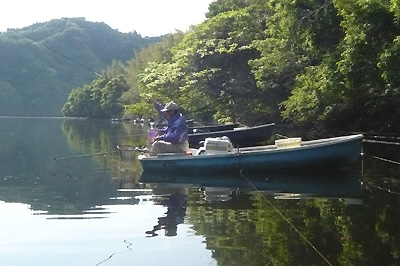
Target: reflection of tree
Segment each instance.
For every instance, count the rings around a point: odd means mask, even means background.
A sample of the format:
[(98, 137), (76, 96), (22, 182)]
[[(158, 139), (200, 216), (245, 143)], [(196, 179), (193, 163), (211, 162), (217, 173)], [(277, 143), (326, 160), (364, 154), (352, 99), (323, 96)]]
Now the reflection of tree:
[(231, 194), (231, 200), (225, 201), (208, 201), (205, 197), (203, 201), (191, 201), (190, 199), (202, 198), (202, 195), (198, 195), (193, 191), (194, 195), (189, 198), (188, 208), (190, 216), (189, 221), (194, 224), (194, 227), (197, 233), (206, 237), (207, 241), (207, 248), (213, 251), (213, 257), (218, 261), (218, 265), (266, 265), (259, 263), (264, 262), (264, 256), (260, 251), (263, 245), (262, 238), (256, 234), (255, 228), (255, 224), (249, 220), (250, 209), (253, 209), (253, 202), (249, 196), (245, 194)]
[[(399, 205), (389, 199), (388, 202), (370, 202), (366, 204), (377, 204), (373, 207), (362, 205), (348, 205), (338, 199), (324, 199), (276, 200), (270, 195), (265, 198), (259, 194), (250, 195), (232, 195), (232, 199), (228, 201), (210, 202), (205, 199), (199, 201), (200, 195), (189, 196), (188, 205), (188, 219), (198, 234), (206, 237), (207, 248), (211, 250), (219, 265), (326, 265), (324, 259), (267, 203), (266, 198), (301, 232), (328, 261), (334, 265), (395, 265), (398, 260), (396, 256), (399, 252), (400, 212), (394, 207)], [(372, 213), (379, 209), (381, 213)]]
[(187, 196), (188, 192), (186, 187), (164, 187), (160, 184), (153, 188), (153, 192), (156, 196), (155, 197), (155, 204), (158, 204), (167, 207), (167, 211), (164, 216), (158, 218), (158, 223), (154, 226), (152, 230), (145, 232), (151, 236), (155, 236), (159, 235), (156, 232), (163, 229), (166, 236), (177, 236), (177, 226), (184, 222), (184, 218), (186, 213), (187, 201)]
[(137, 146), (146, 142), (146, 135), (144, 130), (140, 128), (134, 128), (132, 124), (126, 123), (113, 123), (108, 120), (66, 119), (62, 125), (62, 129), (66, 137), (71, 149), (73, 149), (87, 153), (92, 153), (108, 151), (111, 148), (115, 148), (117, 144), (128, 144)]
[(327, 201), (323, 199), (305, 200), (300, 200), (293, 205), (293, 201), (275, 201), (270, 195), (267, 199), (272, 202), (276, 207), (291, 223), (303, 235), (308, 239), (313, 246), (309, 245), (277, 212), (268, 205), (263, 197), (256, 195), (256, 199), (257, 211), (252, 215), (256, 221), (257, 232), (261, 233), (264, 241), (264, 252), (268, 261), (278, 260), (283, 265), (325, 265), (324, 259), (314, 250), (314, 246), (332, 265), (337, 265), (337, 257), (342, 253), (341, 238), (341, 228), (337, 226), (336, 221), (337, 216), (342, 216), (344, 204), (337, 200), (333, 201)]
[[(366, 189), (364, 204), (355, 210), (351, 208), (347, 210), (348, 219), (339, 220), (346, 230), (344, 250), (341, 260), (349, 265), (349, 261), (358, 261), (364, 265), (399, 265), (400, 249), (400, 211), (399, 207), (400, 199), (400, 171), (392, 167), (388, 163), (384, 163), (371, 157), (372, 155), (389, 159), (395, 161), (400, 161), (400, 154), (398, 151), (398, 146), (392, 145), (364, 145), (364, 151), (366, 155), (363, 159), (364, 163), (364, 167), (363, 182)], [(356, 211), (357, 215), (353, 215)]]
[[(111, 198), (115, 197), (118, 188), (133, 188), (139, 179), (140, 165), (138, 161), (133, 161), (130, 165), (121, 163), (117, 153), (104, 156), (86, 157), (55, 161), (54, 157), (70, 156), (71, 150), (76, 151), (77, 155), (108, 151), (113, 150), (117, 151), (116, 146), (119, 137), (129, 139), (130, 132), (125, 130), (126, 125), (113, 125), (106, 121), (102, 121), (46, 119), (7, 119), (0, 122), (0, 137), (5, 141), (0, 146), (0, 200), (28, 204), (32, 210), (45, 211), (49, 214), (81, 214), (101, 204), (109, 203)], [(146, 135), (142, 135), (145, 143)]]
[[(380, 189), (373, 185), (377, 182), (380, 185), (375, 175), (373, 181), (369, 175), (364, 175), (364, 182), (371, 185), (366, 192), (365, 201), (363, 205), (356, 209), (346, 209), (346, 215), (339, 222), (343, 229), (343, 245), (344, 249), (340, 261), (344, 265), (399, 265), (400, 244), (400, 212), (399, 208), (400, 196), (395, 194), (391, 194), (388, 190)], [(387, 182), (384, 186), (389, 186), (388, 180), (381, 180)], [(397, 178), (394, 182), (398, 182)]]
[[(118, 177), (123, 188), (131, 188), (132, 186), (131, 182), (126, 178), (129, 177), (138, 180), (141, 169), (139, 161), (135, 159), (127, 164), (119, 161), (116, 146), (122, 144), (136, 146), (142, 145), (146, 143), (146, 137), (145, 130), (139, 127), (135, 127), (129, 123), (113, 123), (109, 120), (67, 119), (62, 123), (62, 129), (67, 139), (68, 144), (72, 150), (85, 154), (92, 154), (108, 152), (115, 152), (115, 156), (108, 156), (108, 158), (105, 162), (101, 157), (103, 156), (92, 156), (93, 160), (106, 165), (104, 167), (115, 170), (114, 171), (113, 175)], [(118, 169), (122, 171), (117, 171)]]

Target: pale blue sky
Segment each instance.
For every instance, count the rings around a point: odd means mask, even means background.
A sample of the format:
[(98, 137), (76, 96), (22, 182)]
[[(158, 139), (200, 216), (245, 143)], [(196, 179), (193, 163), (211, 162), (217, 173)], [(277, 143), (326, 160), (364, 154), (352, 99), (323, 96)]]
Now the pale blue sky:
[(70, 0), (66, 1), (48, 0), (8, 0), (0, 2), (0, 32), (4, 32), (9, 28), (21, 28), (32, 25), (37, 22), (44, 22), (54, 19), (59, 19), (63, 17), (85, 17), (87, 21), (98, 22), (103, 22), (107, 24), (112, 28), (124, 32), (131, 32), (135, 30), (143, 36), (157, 36), (175, 31), (175, 29), (186, 31), (190, 25), (198, 24), (205, 20), (205, 13), (207, 12), (209, 3), (215, 0), (132, 0), (128, 1), (124, 0)]

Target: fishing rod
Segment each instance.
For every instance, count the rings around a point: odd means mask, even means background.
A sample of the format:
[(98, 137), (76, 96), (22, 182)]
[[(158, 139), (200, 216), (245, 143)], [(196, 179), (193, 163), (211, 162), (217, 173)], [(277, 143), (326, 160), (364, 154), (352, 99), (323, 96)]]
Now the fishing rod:
[(41, 45), (53, 52), (73, 62), (86, 69), (87, 70), (88, 70), (92, 72), (97, 76), (99, 77), (103, 77), (101, 75), (94, 70), (73, 59), (57, 51), (52, 48), (51, 48), (44, 44), (39, 44)]
[(143, 99), (143, 96), (142, 96), (138, 93), (133, 92), (130, 90), (125, 91), (128, 92), (135, 96), (136, 96), (141, 99)]
[(116, 153), (122, 153), (122, 155), (120, 156), (124, 157), (124, 155), (123, 154), (127, 152), (148, 152), (147, 148), (140, 146), (137, 147), (129, 145), (117, 145), (117, 151), (104, 152), (100, 153), (84, 154), (75, 156), (63, 157), (54, 157), (53, 159), (56, 161), (73, 159), (80, 158), (96, 156), (103, 155), (111, 154)]
[(23, 36), (26, 38), (31, 41), (33, 45), (42, 46), (51, 51), (57, 54), (74, 63), (89, 71), (94, 73), (96, 76), (101, 77), (102, 77), (101, 74), (100, 74), (94, 70), (73, 59), (72, 58), (67, 56), (56, 50), (42, 43), (40, 43), (26, 36)]
[(100, 153), (86, 154), (74, 156), (64, 157), (58, 157), (58, 158), (56, 157), (52, 158), (56, 161), (63, 160), (75, 159), (76, 158), (88, 157), (101, 155), (105, 155), (119, 152), (117, 151), (113, 151), (109, 152)]

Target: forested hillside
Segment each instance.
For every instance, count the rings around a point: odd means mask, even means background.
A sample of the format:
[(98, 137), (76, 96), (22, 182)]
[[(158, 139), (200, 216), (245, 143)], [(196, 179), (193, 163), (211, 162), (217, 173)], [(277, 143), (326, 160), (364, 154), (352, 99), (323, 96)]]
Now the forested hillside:
[(143, 98), (149, 96), (162, 101), (172, 99), (182, 106), (186, 114), (191, 118), (224, 121), (237, 121), (247, 124), (287, 121), (310, 126), (321, 125), (343, 130), (368, 130), (398, 132), (400, 127), (400, 1), (394, 0), (218, 0), (209, 5), (208, 19), (171, 44), (171, 39), (165, 42), (165, 52), (155, 59), (153, 54), (146, 62), (145, 51), (129, 62), (128, 77), (132, 93), (123, 95), (123, 99), (131, 98), (125, 113), (145, 115), (152, 111), (135, 94), (141, 94)]
[(112, 29), (104, 23), (89, 22), (82, 18), (64, 18), (58, 20), (54, 20), (44, 23), (38, 23), (22, 29), (10, 29), (6, 32), (0, 33), (0, 116), (61, 116), (61, 110), (71, 90), (86, 83), (90, 83), (109, 66), (115, 61), (125, 62), (133, 57), (137, 51), (150, 44), (160, 40), (160, 38), (143, 38), (135, 32), (126, 34)]
[(114, 75), (94, 80), (91, 85), (75, 89), (64, 106), (63, 115), (70, 116), (111, 117), (120, 115), (124, 109), (124, 116), (155, 116), (154, 109), (142, 100), (147, 97), (163, 102), (173, 100), (179, 104), (187, 117), (202, 121), (236, 121), (249, 125), (284, 121), (301, 125), (334, 128), (338, 130), (396, 132), (400, 129), (400, 4), (398, 0), (217, 0), (210, 4), (206, 21), (193, 27), (189, 32), (164, 36), (163, 42), (151, 45), (136, 54), (121, 71), (121, 65), (114, 64)]

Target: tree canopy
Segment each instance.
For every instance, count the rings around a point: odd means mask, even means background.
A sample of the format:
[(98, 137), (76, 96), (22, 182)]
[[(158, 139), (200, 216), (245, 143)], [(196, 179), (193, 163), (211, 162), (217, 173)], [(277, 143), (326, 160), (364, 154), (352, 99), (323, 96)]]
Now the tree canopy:
[(237, 121), (248, 125), (284, 121), (291, 123), (313, 125), (318, 124), (340, 129), (395, 131), (399, 129), (400, 107), (400, 75), (396, 68), (400, 65), (400, 6), (398, 1), (371, 0), (367, 1), (325, 0), (271, 0), (267, 1), (229, 0), (217, 0), (210, 4), (206, 20), (184, 33), (180, 32), (165, 36), (162, 42), (143, 49), (128, 62), (126, 78), (129, 90), (123, 94), (120, 100), (125, 106), (124, 116), (153, 116), (152, 109), (141, 100), (147, 96), (162, 102), (175, 100), (187, 116), (203, 121)]

